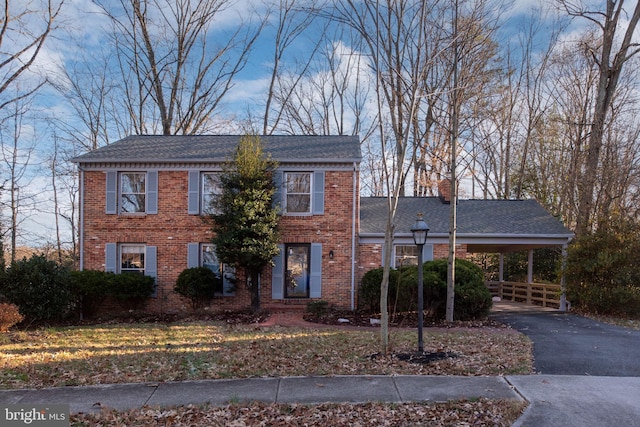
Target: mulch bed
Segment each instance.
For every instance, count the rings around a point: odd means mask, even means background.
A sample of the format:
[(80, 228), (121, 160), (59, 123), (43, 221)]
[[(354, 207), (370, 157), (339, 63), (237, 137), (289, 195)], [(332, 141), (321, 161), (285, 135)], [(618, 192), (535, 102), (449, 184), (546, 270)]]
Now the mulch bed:
[[(375, 315), (367, 313), (355, 311), (344, 311), (332, 310), (321, 315), (309, 313), (304, 313), (304, 319), (309, 322), (330, 325), (341, 326), (378, 327), (379, 314)], [(485, 319), (469, 321), (456, 321), (449, 323), (444, 320), (440, 320), (426, 317), (423, 321), (423, 327), (428, 328), (482, 328), (486, 327), (499, 328), (507, 328), (507, 326), (501, 323), (491, 319)], [(390, 326), (402, 328), (417, 328), (418, 325), (417, 312), (410, 312), (408, 313), (402, 313), (390, 316)]]

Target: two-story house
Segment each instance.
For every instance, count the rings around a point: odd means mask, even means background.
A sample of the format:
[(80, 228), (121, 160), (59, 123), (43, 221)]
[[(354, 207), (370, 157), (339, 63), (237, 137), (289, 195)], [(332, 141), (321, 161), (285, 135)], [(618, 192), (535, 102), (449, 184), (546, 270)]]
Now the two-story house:
[[(219, 264), (211, 241), (211, 227), (203, 221), (213, 194), (217, 191), (215, 175), (222, 171), (222, 164), (232, 158), (240, 136), (131, 136), (76, 158), (80, 175), (80, 268), (118, 272), (136, 271), (156, 278), (157, 292), (147, 305), (146, 310), (167, 312), (186, 309), (187, 305), (173, 290), (178, 274), (188, 267), (207, 266), (220, 271), (226, 277), (234, 274), (231, 267)], [(309, 298), (320, 298), (333, 304), (348, 306), (353, 296), (358, 225), (360, 142), (356, 136), (262, 136), (265, 149), (279, 165), (275, 175), (276, 197), (281, 207), (280, 231), (282, 238), (280, 255), (273, 260), (275, 266), (261, 275), (260, 298), (264, 307), (275, 307), (287, 304), (306, 304)], [(233, 286), (227, 281), (224, 292), (214, 303), (219, 308), (240, 308), (250, 305), (249, 292), (242, 286)]]
[[(156, 277), (157, 290), (144, 309), (159, 312), (187, 311), (188, 303), (172, 290), (178, 275), (188, 267), (207, 266), (229, 279), (235, 274), (232, 268), (217, 261), (210, 225), (204, 221), (211, 197), (218, 191), (216, 177), (222, 170), (222, 164), (231, 159), (241, 136), (131, 136), (76, 158), (80, 174), (80, 268), (118, 272), (132, 271)], [(342, 308), (355, 308), (359, 282), (364, 272), (381, 265), (384, 251), (391, 250), (395, 265), (417, 262), (415, 246), (412, 241), (410, 229), (418, 213), (422, 213), (431, 229), (423, 255), (425, 260), (446, 257), (448, 250), (448, 182), (444, 182), (440, 197), (406, 197), (399, 200), (394, 246), (390, 249), (383, 246), (387, 213), (386, 198), (360, 197), (359, 174), (361, 155), (359, 138), (351, 136), (261, 136), (265, 149), (279, 165), (275, 174), (276, 202), (281, 206), (280, 233), (282, 238), (280, 255), (273, 260), (274, 266), (265, 270), (260, 278), (260, 298), (262, 306), (269, 309), (306, 305), (309, 300), (320, 299)], [(470, 252), (506, 252), (548, 246), (565, 246), (574, 235), (533, 200), (460, 200), (456, 254), (463, 257)], [(236, 309), (250, 306), (250, 296), (246, 287), (226, 279), (224, 290), (212, 304), (214, 309)]]

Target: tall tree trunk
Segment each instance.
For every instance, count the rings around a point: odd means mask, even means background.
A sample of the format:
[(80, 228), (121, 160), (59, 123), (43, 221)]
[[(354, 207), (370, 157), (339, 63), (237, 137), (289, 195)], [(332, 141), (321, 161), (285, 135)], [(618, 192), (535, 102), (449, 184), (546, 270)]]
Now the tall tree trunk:
[[(631, 41), (640, 16), (640, 2), (636, 0), (635, 7), (617, 53), (613, 52), (616, 32), (620, 16), (623, 12), (624, 1), (606, 0), (606, 13), (585, 11), (567, 2), (562, 2), (570, 15), (583, 17), (597, 24), (602, 31), (601, 48), (590, 47), (593, 58), (599, 69), (599, 79), (597, 88), (596, 101), (588, 144), (582, 184), (579, 189), (579, 202), (576, 229), (576, 234), (583, 235), (591, 231), (594, 208), (594, 195), (607, 115), (613, 99), (623, 66), (630, 58), (639, 52), (637, 44)], [(603, 17), (604, 22), (596, 21), (597, 17)]]

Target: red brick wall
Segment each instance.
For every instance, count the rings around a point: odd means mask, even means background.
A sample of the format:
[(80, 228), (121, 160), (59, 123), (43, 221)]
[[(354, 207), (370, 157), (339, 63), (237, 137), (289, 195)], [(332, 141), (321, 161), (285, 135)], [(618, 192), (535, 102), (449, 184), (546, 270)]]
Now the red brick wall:
[[(105, 270), (105, 243), (138, 243), (157, 247), (158, 284), (158, 297), (150, 299), (145, 310), (167, 313), (189, 310), (189, 303), (173, 291), (177, 277), (187, 266), (187, 244), (196, 242), (205, 243), (213, 237), (210, 228), (200, 216), (187, 214), (187, 201), (188, 172), (159, 170), (158, 215), (105, 215), (105, 202), (106, 174), (102, 171), (84, 171), (84, 252), (83, 269)], [(322, 300), (349, 309), (351, 297), (351, 259), (353, 200), (353, 171), (326, 171), (325, 176), (325, 214), (301, 217), (283, 216), (279, 224), (284, 243), (322, 243)], [(212, 303), (212, 309), (232, 309), (248, 307), (250, 303), (250, 295), (243, 283), (239, 281), (235, 296), (217, 298)], [(261, 277), (261, 302), (263, 307), (286, 305), (302, 305), (306, 308), (307, 300), (273, 301), (271, 297), (271, 272), (268, 268)], [(333, 260), (328, 256), (333, 250)]]

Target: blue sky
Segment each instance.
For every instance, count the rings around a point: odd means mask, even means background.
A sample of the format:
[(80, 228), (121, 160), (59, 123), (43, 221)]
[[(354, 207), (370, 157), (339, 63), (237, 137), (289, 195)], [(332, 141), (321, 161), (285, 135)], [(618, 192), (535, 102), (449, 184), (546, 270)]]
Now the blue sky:
[[(47, 88), (34, 99), (33, 112), (22, 124), (21, 141), (21, 154), (25, 154), (32, 146), (29, 171), (22, 183), (26, 191), (33, 196), (29, 202), (34, 209), (26, 209), (21, 228), (25, 231), (20, 243), (29, 244), (55, 241), (51, 197), (51, 174), (47, 170), (48, 158), (52, 150), (51, 128), (45, 117), (66, 118), (72, 119), (69, 106), (52, 88)], [(25, 84), (41, 77), (59, 75), (61, 64), (68, 64), (80, 57), (77, 41), (81, 42), (89, 51), (101, 49), (105, 44), (105, 32), (109, 27), (109, 21), (90, 0), (66, 0), (61, 20), (62, 28), (49, 41), (40, 55), (31, 75), (25, 76)], [(261, 37), (245, 68), (227, 98), (226, 107), (230, 115), (244, 116), (248, 108), (259, 104), (264, 100), (271, 58), (273, 30), (268, 27)], [(517, 41), (517, 32), (523, 28), (535, 7), (549, 11), (548, 3), (528, 0), (516, 0), (501, 10), (504, 24), (501, 35), (504, 43)], [(221, 14), (212, 25), (212, 31), (218, 34), (225, 34), (233, 30), (240, 19), (251, 16), (256, 10), (263, 14), (266, 6), (261, 1), (239, 0)], [(301, 37), (292, 53), (306, 53), (308, 48), (307, 40), (314, 40), (316, 28), (312, 28)], [(69, 241), (70, 229), (65, 226), (63, 230)], [(349, 46), (344, 45), (344, 49), (348, 52)], [(34, 4), (44, 1), (34, 0)], [(40, 24), (34, 20), (34, 26)], [(111, 0), (114, 5), (118, 2)]]

